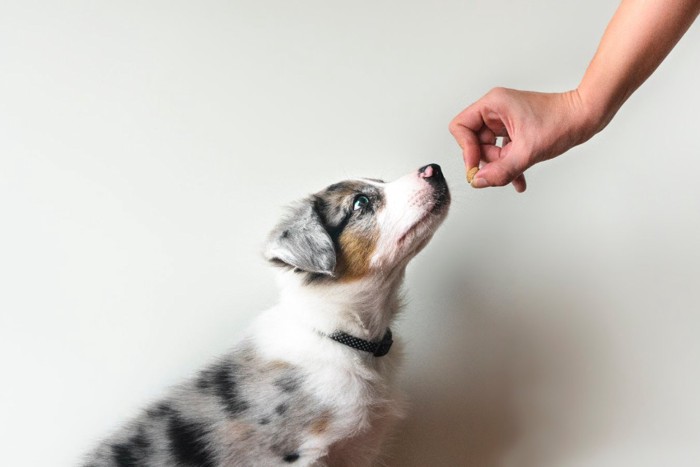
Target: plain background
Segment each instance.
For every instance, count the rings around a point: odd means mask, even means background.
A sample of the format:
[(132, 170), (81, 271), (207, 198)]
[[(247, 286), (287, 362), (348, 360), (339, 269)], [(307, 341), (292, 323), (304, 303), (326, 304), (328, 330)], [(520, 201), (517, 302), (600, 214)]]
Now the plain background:
[(275, 277), (260, 255), (263, 239), (288, 202), (351, 175), (392, 179), (430, 162), (441, 163), (455, 195), (451, 215), (432, 243), (410, 266), (407, 281), (408, 305), (396, 330), (409, 344), (402, 381), (413, 409), (396, 437), (389, 466), (696, 466), (700, 464), (700, 163), (699, 119), (700, 31), (696, 25), (602, 134), (561, 158), (529, 170), (529, 190), (520, 196), (510, 187), (476, 192), (466, 185), (460, 151), (446, 129), (451, 117), (496, 85), (544, 91), (568, 90), (577, 84), (616, 5), (608, 1), (351, 1), (0, 2), (0, 425), (4, 466), (67, 466), (141, 406), (227, 349), (257, 313), (276, 302)]

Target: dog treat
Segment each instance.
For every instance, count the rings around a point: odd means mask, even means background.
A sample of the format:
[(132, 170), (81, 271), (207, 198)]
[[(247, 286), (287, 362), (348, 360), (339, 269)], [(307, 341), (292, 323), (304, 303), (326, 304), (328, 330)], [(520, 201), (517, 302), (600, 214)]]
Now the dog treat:
[(467, 182), (470, 183), (471, 183), (479, 169), (478, 167), (472, 167), (467, 173)]

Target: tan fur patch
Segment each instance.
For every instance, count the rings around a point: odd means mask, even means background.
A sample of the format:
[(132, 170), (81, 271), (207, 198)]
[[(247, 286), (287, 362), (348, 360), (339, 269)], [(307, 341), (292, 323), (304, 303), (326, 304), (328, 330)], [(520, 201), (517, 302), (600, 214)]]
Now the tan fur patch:
[(375, 232), (367, 232), (366, 230), (356, 231), (347, 227), (342, 233), (339, 238), (340, 253), (337, 270), (341, 280), (356, 280), (366, 275), (369, 270), (371, 256), (374, 252), (379, 235)]
[[(329, 186), (317, 195), (318, 199), (322, 200), (321, 209), (324, 221), (330, 226), (336, 228), (347, 222), (342, 229), (337, 239), (338, 248), (334, 276), (341, 281), (350, 281), (359, 279), (366, 276), (370, 268), (370, 260), (374, 252), (379, 236), (375, 215), (382, 209), (383, 201), (380, 188), (361, 181), (346, 181)], [(354, 203), (360, 195), (367, 197), (370, 203), (371, 208), (355, 212)]]
[(264, 371), (276, 371), (288, 369), (292, 366), (290, 363), (280, 360), (272, 360), (264, 363)]
[(232, 439), (240, 441), (244, 441), (249, 439), (255, 434), (255, 430), (253, 426), (247, 423), (241, 421), (235, 420), (231, 420), (226, 425), (226, 434)]
[(313, 421), (310, 427), (310, 433), (316, 435), (321, 435), (326, 432), (329, 428), (332, 419), (330, 411), (324, 411), (320, 416)]

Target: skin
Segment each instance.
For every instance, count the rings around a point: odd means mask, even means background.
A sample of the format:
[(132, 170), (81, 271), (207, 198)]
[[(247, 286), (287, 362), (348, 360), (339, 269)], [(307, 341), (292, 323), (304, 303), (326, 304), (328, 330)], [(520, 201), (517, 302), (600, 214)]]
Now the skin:
[[(450, 131), (462, 149), (467, 171), (475, 167), (481, 167), (471, 183), (476, 188), (507, 185), (512, 182), (518, 193), (526, 190), (526, 181), (523, 173), (534, 164), (557, 157), (573, 147), (585, 142), (606, 127), (623, 104), (656, 69), (692, 24), (700, 12), (700, 0), (623, 0), (610, 22), (594, 56), (577, 88), (564, 93), (541, 93), (502, 88), (495, 88), (455, 117), (449, 125)], [(501, 147), (496, 144), (496, 137), (504, 137)]]

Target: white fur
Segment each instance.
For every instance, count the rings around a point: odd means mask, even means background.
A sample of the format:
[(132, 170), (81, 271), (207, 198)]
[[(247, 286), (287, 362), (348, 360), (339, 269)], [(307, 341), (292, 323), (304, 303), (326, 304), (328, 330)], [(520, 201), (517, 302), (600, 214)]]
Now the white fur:
[[(434, 230), (445, 217), (449, 200), (446, 185), (439, 188), (444, 204), (436, 211), (436, 187), (415, 172), (389, 184), (365, 181), (380, 186), (384, 192), (384, 201), (375, 214), (379, 237), (371, 257), (369, 270), (359, 278), (310, 280), (309, 272), (299, 272), (296, 263), (280, 271), (281, 296), (279, 303), (259, 316), (249, 328), (247, 336), (234, 351), (173, 391), (170, 395), (102, 443), (88, 459), (86, 465), (104, 467), (133, 463), (148, 454), (149, 466), (167, 467), (183, 457), (185, 463), (203, 463), (229, 466), (256, 465), (335, 466), (361, 467), (376, 464), (382, 444), (391, 427), (403, 414), (403, 400), (396, 386), (396, 371), (402, 356), (400, 340), (396, 339), (389, 353), (381, 357), (346, 346), (329, 338), (337, 330), (373, 342), (381, 340), (401, 309), (400, 291), (407, 263), (430, 239)], [(315, 264), (320, 249), (332, 248), (330, 244), (307, 242), (306, 262)], [(308, 234), (309, 227), (304, 219), (295, 219), (303, 233), (276, 232), (284, 238)], [(325, 239), (323, 227), (319, 225), (314, 238)], [(287, 386), (282, 382), (291, 377)]]
[[(369, 276), (355, 282), (326, 284), (316, 287), (303, 284), (297, 274), (288, 271), (281, 273), (279, 282), (282, 290), (280, 303), (259, 317), (251, 328), (251, 334), (260, 352), (268, 359), (284, 359), (308, 371), (310, 379), (305, 382), (321, 400), (342, 409), (340, 419), (324, 437), (309, 444), (309, 449), (316, 449), (335, 465), (369, 465), (377, 455), (387, 431), (403, 414), (403, 398), (396, 386), (396, 371), (402, 359), (401, 343), (397, 339), (388, 355), (380, 358), (339, 344), (323, 336), (337, 330), (371, 341), (379, 340), (401, 309), (400, 290), (407, 262), (429, 241), (444, 215), (429, 215), (434, 206), (431, 186), (414, 172), (390, 183), (368, 182), (384, 187), (385, 206), (378, 215), (380, 238), (371, 261), (373, 267)], [(338, 452), (328, 452), (324, 447), (339, 446)]]
[[(403, 399), (395, 385), (396, 370), (402, 357), (400, 342), (395, 342), (389, 354), (380, 358), (337, 343), (323, 336), (339, 329), (368, 340), (376, 340), (380, 329), (384, 330), (400, 308), (398, 294), (401, 278), (396, 276), (389, 284), (382, 284), (374, 278), (364, 279), (360, 282), (334, 286), (325, 285), (316, 290), (300, 285), (293, 272), (285, 272), (281, 282), (286, 282), (280, 303), (260, 316), (251, 327), (251, 336), (258, 350), (265, 359), (285, 360), (303, 369), (309, 375), (304, 382), (304, 387), (325, 404), (333, 406), (336, 414), (331, 427), (320, 439), (310, 439), (307, 444), (309, 450), (314, 450), (331, 465), (369, 465), (379, 452), (385, 430), (403, 414)], [(364, 294), (368, 289), (377, 290), (368, 302)], [(369, 319), (371, 315), (382, 316), (380, 320)]]

